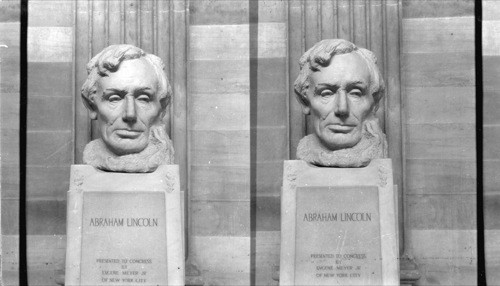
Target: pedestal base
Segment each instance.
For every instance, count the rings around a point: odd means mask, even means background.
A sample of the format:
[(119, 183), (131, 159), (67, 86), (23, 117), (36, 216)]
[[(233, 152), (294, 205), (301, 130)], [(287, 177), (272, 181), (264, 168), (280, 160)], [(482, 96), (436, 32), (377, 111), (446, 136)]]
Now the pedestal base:
[(67, 240), (65, 285), (184, 285), (184, 247), (178, 165), (162, 165), (153, 173), (127, 173), (105, 172), (88, 165), (73, 165), (71, 171), (70, 189), (67, 202)]
[(393, 186), (391, 159), (376, 159), (364, 168), (326, 168), (313, 166), (301, 161), (285, 161), (281, 202), (281, 234), (280, 285), (399, 285), (398, 243), (396, 195)]

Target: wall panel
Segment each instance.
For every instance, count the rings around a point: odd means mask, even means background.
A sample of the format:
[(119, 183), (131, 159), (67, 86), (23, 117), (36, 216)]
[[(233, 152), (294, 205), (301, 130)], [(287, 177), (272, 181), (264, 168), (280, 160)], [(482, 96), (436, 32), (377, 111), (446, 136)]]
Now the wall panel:
[(424, 1), (408, 0), (403, 2), (402, 51), (403, 105), (406, 111), (404, 120), (406, 132), (405, 145), (406, 182), (405, 205), (407, 250), (413, 255), (421, 273), (421, 278), (418, 285), (469, 285), (477, 283), (476, 212), (476, 176), (475, 100), (474, 3), (468, 0), (450, 1)]
[[(250, 40), (255, 42), (252, 60), (255, 64), (254, 93), (251, 100), (253, 116), (252, 127), (254, 131), (254, 146), (250, 147), (253, 153), (252, 169), (253, 175), (252, 189), (254, 208), (253, 219), (255, 228), (251, 238), (255, 241), (251, 248), (255, 253), (252, 259), (255, 283), (259, 285), (276, 285), (277, 281), (273, 280), (273, 276), (279, 264), (279, 245), (274, 234), (280, 231), (280, 193), (282, 181), (283, 161), (289, 159), (288, 93), (289, 85), (287, 73), (288, 69), (287, 51), (288, 47), (288, 25), (286, 17), (288, 4), (277, 1), (259, 1), (258, 9), (252, 12), (258, 15), (257, 29)], [(319, 8), (315, 1), (311, 1), (308, 9), (315, 11)], [(268, 7), (273, 8), (272, 13), (267, 12)], [(270, 251), (273, 246), (275, 250)]]
[[(189, 181), (191, 194), (189, 201), (191, 207), (188, 215), (191, 223), (190, 233), (189, 256), (195, 260), (205, 282), (211, 285), (250, 285), (250, 131), (250, 84), (248, 1), (204, 1), (190, 1), (189, 49), (188, 116), (188, 127), (190, 139), (188, 148), (190, 174)], [(208, 16), (205, 11), (212, 12)]]
[(30, 285), (56, 285), (57, 271), (62, 271), (65, 254), (64, 244), (52, 243), (55, 236), (64, 236), (66, 232), (66, 194), (68, 190), (69, 168), (74, 161), (74, 151), (73, 108), (74, 100), (72, 75), (73, 71), (74, 3), (66, 1), (29, 1), (28, 6), (28, 117), (26, 154), (27, 158), (26, 222), (27, 234), (28, 277)]
[[(18, 2), (8, 1), (0, 1), (0, 32), (2, 36), (0, 40), (0, 126), (1, 136), (0, 140), (1, 168), (1, 207), (1, 219), (0, 258), (2, 262), (0, 266), (1, 275), (0, 284), (5, 285), (12, 285), (11, 280), (18, 284), (19, 261), (18, 256), (19, 210), (19, 120), (20, 96), (19, 92), (20, 70), (19, 66), (20, 60), (19, 42), (20, 22), (20, 6)], [(8, 243), (11, 236), (15, 238), (13, 243)]]
[(499, 281), (500, 277), (497, 270), (500, 266), (500, 254), (498, 246), (499, 242), (498, 237), (500, 226), (498, 222), (499, 214), (498, 210), (500, 205), (500, 190), (498, 182), (498, 168), (500, 164), (500, 150), (497, 146), (500, 135), (500, 117), (498, 116), (500, 104), (500, 88), (499, 84), (500, 72), (499, 68), (500, 60), (500, 17), (497, 12), (500, 11), (500, 4), (498, 1), (482, 0), (483, 16), (482, 44), (483, 52), (483, 109), (483, 183), (484, 187), (483, 210), (484, 217), (485, 241), (484, 241), (486, 265), (486, 276), (488, 285), (493, 285)]

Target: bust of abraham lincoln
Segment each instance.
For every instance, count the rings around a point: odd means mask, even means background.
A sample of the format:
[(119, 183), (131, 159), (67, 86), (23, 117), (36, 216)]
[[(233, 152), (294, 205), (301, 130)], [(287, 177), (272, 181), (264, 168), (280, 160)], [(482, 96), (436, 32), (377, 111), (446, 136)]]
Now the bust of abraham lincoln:
[(363, 167), (367, 165), (374, 159), (387, 157), (387, 145), (385, 135), (382, 131), (375, 115), (384, 94), (384, 82), (381, 74), (376, 64), (376, 58), (372, 52), (356, 46), (352, 43), (341, 39), (330, 39), (318, 42), (302, 56), (299, 62), (301, 70), (294, 84), (295, 93), (302, 106), (303, 113), (311, 117), (313, 128), (313, 133), (301, 139), (297, 149), (297, 157), (313, 165), (332, 167)]
[(82, 88), (81, 94), (85, 105), (89, 109), (90, 118), (98, 122), (100, 138), (92, 141), (84, 148), (83, 162), (105, 171), (124, 172), (153, 172), (159, 165), (172, 163), (174, 153), (171, 141), (167, 135), (163, 118), (172, 95), (172, 91), (164, 71), (164, 64), (160, 58), (131, 45), (113, 45), (106, 48), (89, 61), (87, 67), (88, 77)]

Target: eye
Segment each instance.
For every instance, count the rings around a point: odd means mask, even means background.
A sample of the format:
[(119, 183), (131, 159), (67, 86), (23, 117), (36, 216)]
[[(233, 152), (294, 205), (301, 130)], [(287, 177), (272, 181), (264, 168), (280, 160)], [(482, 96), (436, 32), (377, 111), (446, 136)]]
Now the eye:
[(355, 89), (357, 88), (353, 89), (349, 92), (349, 94), (357, 97), (361, 97), (363, 94), (361, 90), (359, 89)]
[(121, 100), (122, 99), (121, 96), (120, 96), (116, 94), (113, 94), (108, 97), (108, 101), (112, 102), (116, 102)]
[(322, 90), (320, 93), (320, 96), (325, 97), (331, 96), (334, 95), (333, 91), (328, 89), (324, 89), (326, 90)]
[(146, 94), (143, 94), (139, 96), (138, 95), (137, 100), (140, 101), (145, 102), (149, 102), (150, 100), (150, 96)]

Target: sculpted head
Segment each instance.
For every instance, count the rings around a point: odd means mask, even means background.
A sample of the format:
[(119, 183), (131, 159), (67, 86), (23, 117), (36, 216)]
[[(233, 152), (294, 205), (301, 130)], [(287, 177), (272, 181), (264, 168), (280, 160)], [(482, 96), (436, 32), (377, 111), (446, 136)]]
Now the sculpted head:
[(366, 122), (374, 121), (378, 128), (375, 115), (384, 92), (384, 82), (381, 74), (376, 64), (376, 58), (372, 52), (356, 46), (352, 43), (341, 39), (322, 40), (316, 44), (303, 55), (299, 62), (301, 70), (294, 84), (295, 92), (300, 103), (304, 114), (310, 115), (315, 137), (322, 148), (331, 151), (353, 148), (360, 143), (366, 132)]
[(147, 54), (139, 48), (129, 45), (113, 45), (106, 48), (94, 57), (87, 65), (88, 77), (82, 88), (82, 95), (84, 104), (89, 110), (91, 120), (97, 120), (102, 142), (113, 156), (124, 156), (143, 152), (156, 139), (160, 141), (165, 141), (164, 127), (163, 118), (172, 95), (171, 87), (163, 70), (164, 64), (160, 58), (151, 54)]

